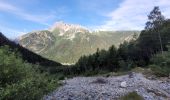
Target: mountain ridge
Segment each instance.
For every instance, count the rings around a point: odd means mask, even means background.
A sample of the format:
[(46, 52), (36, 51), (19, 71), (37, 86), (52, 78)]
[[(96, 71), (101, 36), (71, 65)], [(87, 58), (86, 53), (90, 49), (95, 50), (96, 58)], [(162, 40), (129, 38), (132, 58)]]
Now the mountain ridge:
[(112, 45), (114, 45), (118, 47), (119, 44), (126, 40), (127, 41), (131, 40), (133, 38), (133, 34), (135, 33), (139, 35), (140, 31), (91, 31), (80, 25), (68, 24), (67, 24), (63, 22), (59, 22), (47, 30), (36, 31), (28, 33), (24, 35), (19, 38), (19, 44), (26, 48), (43, 56), (52, 60), (58, 61), (62, 63), (75, 63), (80, 57), (84, 55), (88, 55), (93, 53), (98, 49), (96, 48), (102, 49), (106, 49), (106, 50)]

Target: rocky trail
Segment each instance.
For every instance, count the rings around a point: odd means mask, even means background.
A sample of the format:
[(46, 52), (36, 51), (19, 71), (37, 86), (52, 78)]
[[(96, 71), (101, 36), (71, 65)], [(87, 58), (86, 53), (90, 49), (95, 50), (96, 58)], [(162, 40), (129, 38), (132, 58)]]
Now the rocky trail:
[(122, 96), (127, 94), (127, 93), (135, 91), (140, 95), (146, 100), (170, 100), (170, 81), (168, 78), (165, 80), (153, 80), (145, 78), (143, 74), (138, 73), (134, 73), (132, 77), (129, 77), (129, 75), (116, 76), (104, 77), (77, 77), (63, 81), (64, 85), (59, 88), (55, 91), (47, 96), (46, 96), (42, 99), (47, 100), (117, 100)]

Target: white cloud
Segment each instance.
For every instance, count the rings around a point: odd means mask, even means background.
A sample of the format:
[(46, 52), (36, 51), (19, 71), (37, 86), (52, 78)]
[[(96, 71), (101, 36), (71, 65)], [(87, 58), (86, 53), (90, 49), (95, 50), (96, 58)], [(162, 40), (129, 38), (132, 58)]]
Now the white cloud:
[(51, 19), (53, 19), (57, 16), (53, 14), (55, 13), (47, 14), (47, 13), (43, 15), (44, 14), (31, 14), (27, 12), (21, 8), (15, 6), (9, 3), (0, 1), (0, 11), (7, 12), (11, 14), (14, 14), (18, 16), (23, 19), (39, 23), (45, 25), (49, 26), (48, 23), (48, 21)]
[(105, 30), (136, 30), (140, 30), (144, 28), (145, 23), (147, 20), (147, 16), (151, 10), (152, 10), (154, 6), (159, 6), (164, 16), (169, 18), (170, 16), (170, 11), (169, 13), (170, 7), (170, 1), (168, 0), (124, 0), (119, 6), (118, 8), (111, 12), (106, 15), (109, 19), (110, 20), (106, 20), (103, 25), (97, 26), (95, 26), (96, 29)]

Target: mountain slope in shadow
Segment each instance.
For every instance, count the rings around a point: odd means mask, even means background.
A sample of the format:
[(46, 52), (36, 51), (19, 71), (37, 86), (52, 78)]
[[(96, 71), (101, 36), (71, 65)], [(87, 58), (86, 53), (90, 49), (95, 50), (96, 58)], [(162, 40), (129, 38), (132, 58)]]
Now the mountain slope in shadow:
[(20, 56), (24, 59), (22, 60), (29, 62), (27, 63), (38, 64), (42, 66), (61, 66), (61, 64), (57, 62), (50, 60), (49, 60), (45, 58), (40, 56), (41, 55), (36, 54), (31, 51), (30, 51), (27, 49), (14, 42), (10, 40), (6, 37), (0, 32), (0, 46), (3, 46), (8, 45), (10, 49), (11, 48), (12, 50), (16, 50), (23, 56)]

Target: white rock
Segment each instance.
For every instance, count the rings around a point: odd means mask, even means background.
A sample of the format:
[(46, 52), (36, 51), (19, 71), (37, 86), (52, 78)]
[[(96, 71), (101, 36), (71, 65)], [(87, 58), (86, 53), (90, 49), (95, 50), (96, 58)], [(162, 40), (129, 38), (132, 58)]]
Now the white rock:
[(123, 88), (126, 88), (127, 86), (126, 82), (124, 81), (125, 82), (121, 82), (120, 86)]

